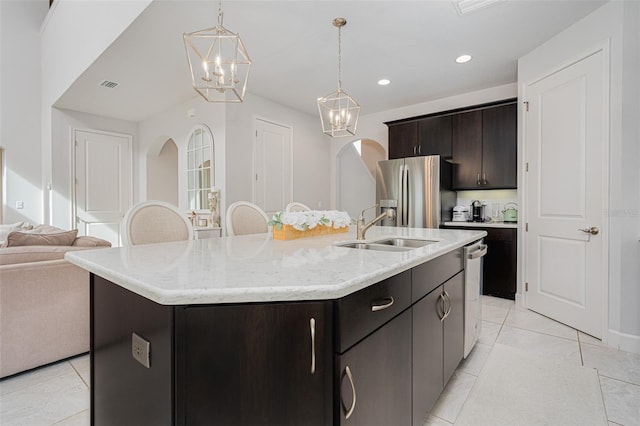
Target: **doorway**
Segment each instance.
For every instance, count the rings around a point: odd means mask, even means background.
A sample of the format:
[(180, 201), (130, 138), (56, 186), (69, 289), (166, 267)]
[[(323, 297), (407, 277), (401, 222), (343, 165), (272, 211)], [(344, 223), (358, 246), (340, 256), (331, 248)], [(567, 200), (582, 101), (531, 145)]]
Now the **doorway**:
[(257, 118), (255, 122), (256, 130), (256, 139), (254, 151), (254, 167), (253, 174), (254, 178), (253, 193), (254, 203), (264, 210), (268, 217), (279, 211), (283, 211), (286, 205), (292, 201), (293, 194), (292, 181), (292, 154), (292, 129), (287, 126), (278, 124)]
[(608, 168), (608, 119), (609, 115), (608, 94), (608, 55), (604, 48), (587, 55), (526, 85), (525, 90), (528, 111), (524, 112), (525, 134), (525, 184), (526, 190), (525, 259), (525, 302), (527, 307), (597, 338), (603, 338), (606, 312), (605, 304), (607, 287), (607, 240), (604, 214), (608, 205), (606, 197)]
[(349, 212), (350, 218), (357, 218), (362, 209), (372, 206), (376, 203), (376, 197), (375, 178), (377, 162), (386, 159), (386, 153), (384, 147), (374, 140), (366, 139), (361, 139), (348, 144), (341, 148), (336, 157), (336, 206), (338, 210)]
[(164, 201), (173, 205), (178, 206), (179, 201), (178, 174), (178, 149), (173, 139), (167, 139), (162, 146), (158, 153), (150, 152), (147, 157), (147, 199)]
[(111, 242), (113, 246), (120, 246), (121, 237), (121, 222), (126, 212), (132, 204), (132, 181), (131, 177), (132, 159), (132, 136), (93, 130), (85, 130), (73, 129), (75, 147), (74, 153), (72, 182), (75, 182), (72, 204), (73, 220), (76, 225), (80, 235), (94, 236)]

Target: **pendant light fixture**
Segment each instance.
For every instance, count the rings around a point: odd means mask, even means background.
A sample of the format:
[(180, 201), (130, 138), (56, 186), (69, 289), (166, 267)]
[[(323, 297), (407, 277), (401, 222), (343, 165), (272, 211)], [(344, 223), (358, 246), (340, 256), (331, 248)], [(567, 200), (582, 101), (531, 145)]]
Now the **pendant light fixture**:
[(338, 17), (332, 21), (333, 25), (338, 28), (338, 90), (318, 99), (317, 101), (324, 133), (332, 137), (355, 136), (357, 124), (360, 109), (360, 105), (349, 95), (342, 89), (341, 70), (341, 28), (347, 23), (346, 19)]
[(223, 14), (221, 0), (218, 9), (218, 22), (216, 27), (183, 34), (184, 42), (191, 74), (193, 87), (207, 102), (243, 102), (251, 62), (243, 42), (238, 34), (230, 31), (223, 26)]

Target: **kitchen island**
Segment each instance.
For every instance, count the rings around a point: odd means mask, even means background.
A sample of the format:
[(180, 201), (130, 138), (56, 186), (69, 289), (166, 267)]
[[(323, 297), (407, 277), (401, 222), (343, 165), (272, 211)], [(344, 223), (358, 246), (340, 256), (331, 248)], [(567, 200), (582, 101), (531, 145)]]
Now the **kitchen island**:
[(462, 357), (464, 289), (462, 247), (487, 235), (482, 231), (373, 227), (366, 240), (399, 237), (423, 239), (433, 242), (423, 247), (401, 252), (352, 249), (335, 245), (354, 238), (354, 232), (289, 241), (275, 241), (267, 234), (208, 239), (67, 254), (67, 260), (91, 272), (91, 424), (372, 424), (418, 424)]

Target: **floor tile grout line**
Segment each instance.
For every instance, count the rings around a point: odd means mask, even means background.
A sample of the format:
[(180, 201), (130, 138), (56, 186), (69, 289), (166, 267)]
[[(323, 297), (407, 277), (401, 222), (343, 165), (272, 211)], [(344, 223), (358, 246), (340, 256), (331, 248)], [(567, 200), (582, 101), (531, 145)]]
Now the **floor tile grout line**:
[(505, 326), (521, 330), (533, 332), (544, 335), (548, 336), (555, 337), (566, 340), (571, 342), (578, 343), (578, 341), (576, 340), (565, 337), (547, 333), (541, 331), (535, 330), (528, 328), (519, 327), (511, 324), (504, 324)]
[(612, 376), (606, 374), (602, 374), (597, 368), (593, 367), (597, 372), (598, 370), (598, 374), (600, 377), (604, 377), (608, 379), (617, 381), (623, 383), (635, 386), (640, 387), (640, 384), (638, 383), (630, 382), (630, 381), (614, 377), (610, 377)]
[(581, 343), (579, 334), (578, 330), (574, 330), (576, 331), (578, 345), (580, 356), (581, 361), (581, 365), (584, 367), (585, 366), (584, 361), (583, 353), (582, 348), (582, 343)]
[[(597, 374), (597, 377), (599, 387), (600, 391), (600, 395), (605, 415), (606, 420), (609, 422), (609, 416), (604, 395), (604, 391), (602, 388), (602, 383), (601, 383), (599, 374)], [(597, 369), (596, 368), (596, 373), (597, 373)]]
[(70, 365), (73, 369), (74, 371), (87, 388), (88, 389), (90, 389), (90, 385), (86, 382), (78, 370), (73, 364), (71, 361), (68, 361)]

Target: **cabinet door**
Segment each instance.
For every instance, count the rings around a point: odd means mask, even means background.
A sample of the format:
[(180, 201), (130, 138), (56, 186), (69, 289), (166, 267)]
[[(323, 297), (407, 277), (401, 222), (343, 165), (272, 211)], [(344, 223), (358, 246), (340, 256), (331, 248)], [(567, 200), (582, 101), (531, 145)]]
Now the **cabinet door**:
[(483, 189), (517, 188), (517, 104), (509, 104), (496, 107), (488, 108), (482, 111), (482, 158), (483, 164), (482, 177)]
[(448, 314), (443, 322), (444, 330), (444, 353), (443, 376), (443, 386), (447, 383), (460, 362), (463, 358), (464, 354), (464, 273), (460, 272), (444, 284), (444, 294), (448, 308)]
[(330, 303), (286, 303), (253, 305), (195, 306), (184, 309), (184, 326), (177, 347), (185, 349), (178, 354), (177, 369), (178, 418), (186, 425), (217, 424), (251, 425), (256, 424), (291, 425), (331, 425), (332, 416), (331, 401), (331, 368), (332, 352), (330, 338)]
[(408, 157), (417, 155), (418, 133), (418, 126), (417, 121), (412, 121), (408, 122), (390, 125), (389, 124), (388, 133), (388, 159), (394, 159)]
[(485, 243), (488, 247), (488, 251), (483, 260), (483, 294), (515, 300), (516, 286), (517, 238), (516, 229), (505, 229), (483, 228), (488, 234), (485, 238)]
[(453, 126), (452, 149), (454, 167), (453, 168), (453, 189), (476, 189), (480, 188), (482, 171), (482, 111), (478, 110), (457, 114), (453, 116)]
[[(339, 391), (336, 402), (338, 411), (336, 415), (336, 424), (348, 425), (411, 425), (411, 308), (398, 316), (343, 354), (337, 356), (337, 387)], [(308, 420), (299, 424), (307, 424)]]
[(439, 155), (445, 158), (452, 158), (452, 115), (430, 117), (422, 119), (418, 122), (418, 155)]
[(444, 313), (441, 296), (443, 287), (438, 287), (422, 299), (413, 305), (413, 339), (412, 343), (413, 361), (412, 381), (413, 395), (413, 412), (412, 416), (414, 425), (422, 425), (426, 414), (430, 411), (443, 389), (443, 326), (441, 320)]

